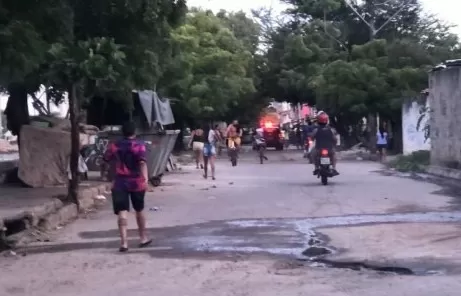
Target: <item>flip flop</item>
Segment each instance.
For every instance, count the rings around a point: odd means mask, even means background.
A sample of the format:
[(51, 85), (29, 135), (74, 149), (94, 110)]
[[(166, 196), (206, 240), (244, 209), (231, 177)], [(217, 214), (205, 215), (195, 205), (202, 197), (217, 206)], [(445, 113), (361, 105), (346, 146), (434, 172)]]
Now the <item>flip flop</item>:
[(120, 247), (119, 250), (119, 252), (123, 253), (128, 251), (128, 248), (126, 247)]
[(154, 240), (150, 239), (149, 240), (143, 243), (141, 243), (139, 244), (139, 248), (143, 248), (149, 246), (153, 241)]

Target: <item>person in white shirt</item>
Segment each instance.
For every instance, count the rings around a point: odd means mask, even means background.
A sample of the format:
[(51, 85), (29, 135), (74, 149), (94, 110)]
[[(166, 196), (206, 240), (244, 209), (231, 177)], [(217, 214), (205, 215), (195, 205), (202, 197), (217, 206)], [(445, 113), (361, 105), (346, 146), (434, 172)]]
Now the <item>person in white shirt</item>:
[(376, 145), (378, 154), (379, 154), (381, 163), (382, 162), (384, 162), (386, 157), (386, 150), (388, 146), (388, 134), (384, 129), (383, 127), (380, 127), (379, 130), (376, 135), (377, 139)]
[(215, 169), (216, 151), (216, 147), (217, 143), (221, 140), (219, 130), (218, 131), (219, 126), (215, 124), (214, 128), (210, 129), (205, 143), (203, 151), (204, 161), (204, 173), (203, 177), (206, 179), (208, 176), (208, 163), (210, 164), (212, 179), (213, 180), (215, 180)]

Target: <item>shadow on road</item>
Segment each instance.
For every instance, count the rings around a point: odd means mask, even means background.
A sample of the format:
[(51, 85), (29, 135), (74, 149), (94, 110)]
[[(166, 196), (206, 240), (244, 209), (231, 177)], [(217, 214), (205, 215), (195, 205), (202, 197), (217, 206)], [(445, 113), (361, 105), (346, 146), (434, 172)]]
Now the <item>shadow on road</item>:
[[(163, 257), (182, 258), (186, 257), (229, 260), (229, 255), (235, 257), (259, 254), (284, 256), (289, 255), (301, 254), (307, 243), (304, 235), (285, 225), (275, 225), (240, 227), (234, 226), (222, 221), (215, 221), (206, 223), (191, 225), (160, 228), (152, 228), (148, 231), (155, 241), (148, 248), (142, 249), (137, 248), (139, 241), (135, 239), (130, 239), (128, 244), (134, 247), (129, 252), (147, 253), (154, 257)], [(119, 245), (118, 232), (117, 228), (111, 230), (83, 232), (78, 235), (82, 238), (91, 242), (82, 242), (59, 244), (47, 244), (27, 247), (19, 251), (31, 254), (68, 252), (78, 250), (101, 249), (110, 249), (116, 252)], [(137, 238), (137, 230), (131, 229), (128, 233), (129, 237)]]

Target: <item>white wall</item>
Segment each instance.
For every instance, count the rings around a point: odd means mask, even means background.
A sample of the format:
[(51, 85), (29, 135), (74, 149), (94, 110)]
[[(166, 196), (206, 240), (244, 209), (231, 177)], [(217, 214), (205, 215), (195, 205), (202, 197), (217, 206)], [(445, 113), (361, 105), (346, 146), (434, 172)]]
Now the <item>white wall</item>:
[[(407, 155), (419, 150), (430, 150), (431, 148), (430, 139), (425, 140), (424, 134), (424, 130), (417, 130), (417, 123), (420, 116), (420, 112), (422, 104), (414, 100), (407, 100), (402, 107), (402, 120), (403, 154)], [(422, 121), (420, 125), (421, 129), (422, 129), (429, 118), (427, 114), (426, 116)], [(425, 106), (430, 107), (428, 102), (426, 99)]]

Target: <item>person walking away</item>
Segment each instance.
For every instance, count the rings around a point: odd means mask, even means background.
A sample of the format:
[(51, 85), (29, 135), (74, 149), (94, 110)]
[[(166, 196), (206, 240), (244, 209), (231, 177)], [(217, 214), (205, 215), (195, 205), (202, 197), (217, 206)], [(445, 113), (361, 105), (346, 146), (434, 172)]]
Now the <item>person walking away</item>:
[(235, 120), (228, 126), (226, 133), (226, 137), (228, 138), (228, 147), (232, 149), (235, 147), (235, 148), (239, 148), (241, 143), (241, 139), (243, 131), (240, 127), (238, 122), (239, 121)]
[(192, 147), (193, 152), (196, 163), (196, 169), (203, 168), (203, 151), (205, 139), (205, 137), (203, 129), (199, 128), (198, 128), (193, 131), (191, 135), (191, 139), (188, 146)]
[(296, 146), (299, 151), (300, 148), (301, 150), (303, 146), (302, 139), (302, 135), (301, 124), (298, 123), (296, 126), (295, 133)]
[(313, 132), (312, 137), (315, 142), (315, 148), (312, 152), (314, 159), (314, 163), (315, 169), (313, 173), (314, 175), (318, 175), (318, 163), (319, 159), (318, 154), (322, 149), (326, 149), (330, 152), (330, 156), (332, 167), (332, 172), (334, 176), (339, 175), (338, 171), (336, 170), (337, 158), (336, 160), (335, 147), (337, 142), (336, 131), (328, 125), (329, 121), (329, 117), (324, 111), (317, 116), (317, 127)]
[(118, 216), (118, 226), (120, 234), (121, 244), (119, 251), (124, 252), (128, 251), (127, 228), (128, 226), (127, 217), (130, 210), (130, 201), (135, 212), (140, 241), (139, 248), (145, 247), (151, 244), (152, 240), (147, 238), (146, 231), (146, 221), (144, 213), (144, 201), (145, 195), (148, 185), (148, 171), (146, 161), (146, 148), (144, 142), (137, 140), (135, 136), (135, 124), (132, 122), (127, 122), (122, 127), (123, 139), (109, 144), (104, 156), (106, 162), (115, 164), (115, 176), (112, 189), (112, 198), (114, 214)]
[[(308, 140), (312, 140), (311, 136), (315, 129), (316, 128), (313, 123), (311, 119), (312, 118), (308, 118), (306, 122), (306, 125), (304, 125), (302, 130), (303, 134), (304, 141), (303, 146)], [(313, 147), (308, 147), (308, 150), (305, 152), (307, 153), (306, 155), (309, 159), (309, 160), (313, 162), (311, 155), (309, 152), (312, 148)], [(313, 145), (313, 140), (312, 143)]]
[(208, 175), (208, 164), (210, 164), (212, 180), (215, 180), (215, 171), (216, 149), (216, 145), (219, 144), (219, 143), (221, 139), (218, 125), (215, 125), (213, 129), (211, 129), (208, 133), (207, 141), (205, 143), (203, 151), (204, 163), (204, 178), (207, 179)]
[(388, 145), (388, 134), (383, 127), (380, 127), (377, 133), (377, 140), (376, 144), (377, 148), (377, 153), (379, 154), (380, 162), (385, 162), (386, 156), (386, 152)]
[[(263, 128), (257, 128), (254, 133), (254, 137), (258, 153), (259, 156), (261, 152), (260, 150), (266, 148), (266, 142), (264, 138), (264, 132)], [(268, 160), (268, 158), (264, 155), (263, 154), (263, 158), (266, 160)], [(263, 152), (264, 153), (264, 149)]]
[(283, 128), (281, 132), (282, 132), (282, 136), (284, 140), (284, 143), (285, 149), (288, 149), (290, 145), (290, 132), (288, 128)]

